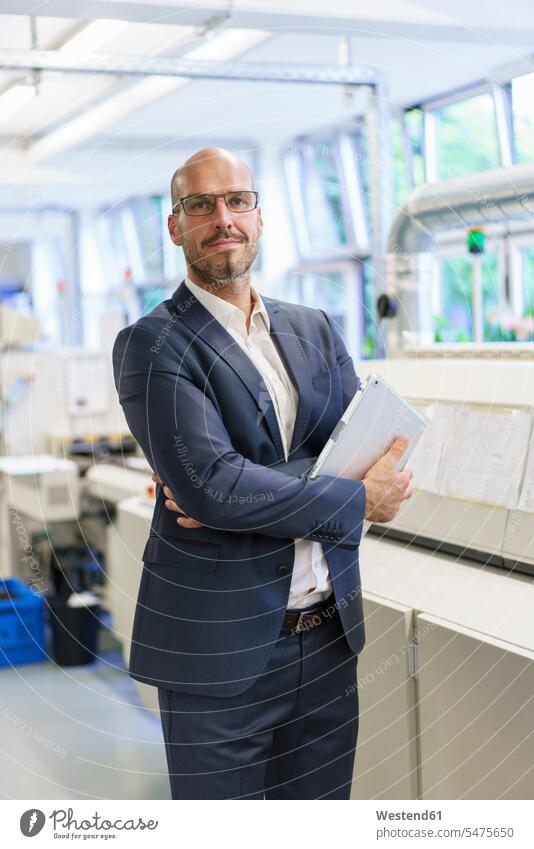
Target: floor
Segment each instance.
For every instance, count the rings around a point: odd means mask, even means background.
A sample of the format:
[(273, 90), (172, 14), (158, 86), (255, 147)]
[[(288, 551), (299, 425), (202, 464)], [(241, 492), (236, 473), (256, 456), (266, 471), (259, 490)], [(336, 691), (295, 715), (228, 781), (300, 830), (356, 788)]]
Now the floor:
[(49, 661), (0, 669), (0, 799), (171, 799), (159, 716), (144, 707), (137, 692), (135, 683), (127, 674), (121, 652), (116, 649), (100, 653), (99, 660), (87, 666), (59, 667)]

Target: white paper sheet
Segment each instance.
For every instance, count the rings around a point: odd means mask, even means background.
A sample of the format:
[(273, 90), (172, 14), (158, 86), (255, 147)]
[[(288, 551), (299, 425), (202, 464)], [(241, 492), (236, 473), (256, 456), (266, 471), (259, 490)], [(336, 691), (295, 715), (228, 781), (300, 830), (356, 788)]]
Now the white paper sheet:
[(525, 512), (534, 512), (534, 431), (531, 435), (527, 460), (525, 467), (524, 478), (518, 505), (518, 509)]
[(464, 407), (458, 407), (453, 431), (443, 456), (440, 489), (441, 494), (492, 504), (513, 509), (517, 507), (521, 482), (526, 459), (532, 421), (532, 413), (520, 410), (487, 411)]
[(419, 443), (415, 449), (407, 465), (413, 471), (412, 487), (430, 492), (439, 493), (444, 454), (446, 450), (448, 441), (454, 433), (457, 409), (452, 405), (435, 402), (430, 404), (413, 404), (417, 409), (430, 421)]

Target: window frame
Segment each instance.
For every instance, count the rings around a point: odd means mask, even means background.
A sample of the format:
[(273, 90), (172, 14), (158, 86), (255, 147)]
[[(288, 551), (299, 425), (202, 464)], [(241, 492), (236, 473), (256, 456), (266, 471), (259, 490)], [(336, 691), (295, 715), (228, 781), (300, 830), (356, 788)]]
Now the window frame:
[[(466, 248), (465, 233), (461, 234), (456, 230), (443, 233), (436, 239), (432, 253), (433, 265), (432, 312), (437, 306), (438, 314), (442, 314), (443, 308), (441, 273), (441, 261), (466, 258), (470, 256)], [(510, 300), (504, 286), (505, 282), (506, 254), (506, 242), (505, 233), (486, 233), (485, 253), (495, 253), (497, 264), (497, 278), (499, 285), (498, 300), (505, 307), (510, 306)], [(488, 344), (501, 344), (498, 342), (490, 342), (483, 339), (479, 340), (472, 339), (467, 344), (473, 345)], [(438, 342), (432, 342), (436, 346), (444, 345), (465, 344), (461, 342)]]
[[(285, 153), (283, 159), (287, 190), (299, 260), (299, 264), (311, 264), (335, 262), (345, 254), (360, 259), (368, 257), (370, 252), (370, 236), (361, 175), (358, 165), (360, 158), (360, 152), (355, 140), (347, 130), (328, 131), (299, 138), (293, 146), (293, 150)], [(341, 194), (341, 206), (347, 239), (346, 244), (340, 244), (322, 252), (313, 249), (303, 185), (305, 178), (304, 146), (318, 146), (327, 144), (332, 146), (336, 171)]]
[[(363, 355), (365, 335), (365, 318), (363, 312), (363, 262), (359, 259), (342, 258), (338, 260), (310, 262), (302, 263), (288, 270), (286, 278), (293, 274), (306, 275), (322, 275), (327, 276), (329, 272), (342, 272), (344, 283), (343, 285), (345, 300), (344, 316), (345, 322), (344, 340), (350, 355), (355, 359), (362, 359)], [(302, 301), (292, 301), (292, 303), (302, 303)]]
[[(438, 177), (439, 168), (438, 153), (438, 131), (439, 111), (445, 108), (459, 104), (479, 96), (490, 96), (493, 106), (497, 149), (499, 161), (494, 167), (513, 163), (508, 160), (506, 150), (509, 149), (511, 158), (514, 148), (513, 139), (510, 135), (512, 127), (511, 118), (511, 111), (507, 112), (503, 104), (508, 102), (508, 110), (511, 110), (511, 90), (506, 96), (503, 86), (494, 85), (488, 81), (471, 86), (454, 93), (443, 95), (409, 108), (420, 108), (423, 113), (423, 156), (425, 167), (425, 182), (441, 182), (442, 178)], [(492, 169), (483, 169), (476, 172), (470, 171), (464, 176)], [(510, 116), (508, 122), (504, 124), (505, 116)], [(506, 137), (508, 149), (504, 141)]]
[(534, 231), (528, 232), (519, 232), (511, 234), (508, 239), (509, 253), (509, 265), (511, 288), (511, 304), (512, 308), (517, 315), (522, 315), (525, 309), (525, 288), (523, 282), (523, 272), (522, 251), (530, 249), (534, 251)]
[(408, 106), (403, 109), (404, 113), (416, 108), (423, 112), (423, 158), (425, 169), (425, 182), (437, 182), (437, 136), (436, 131), (437, 117), (436, 113), (440, 109), (483, 94), (488, 94), (492, 97), (494, 108), (499, 156), (499, 165), (505, 167), (518, 162), (513, 107), (512, 84), (515, 79), (533, 73), (531, 63), (525, 59), (496, 71), (491, 80), (481, 80), (465, 86), (452, 92), (442, 94)]

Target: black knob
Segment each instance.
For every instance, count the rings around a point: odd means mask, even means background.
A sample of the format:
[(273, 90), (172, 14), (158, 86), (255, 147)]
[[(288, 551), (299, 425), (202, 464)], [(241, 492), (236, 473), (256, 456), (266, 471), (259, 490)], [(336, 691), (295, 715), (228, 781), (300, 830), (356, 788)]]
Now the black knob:
[(392, 296), (385, 294), (381, 294), (378, 298), (376, 303), (377, 313), (380, 318), (389, 318), (394, 317), (397, 313), (397, 302)]
[(289, 567), (285, 564), (280, 564), (277, 568), (277, 573), (279, 576), (283, 576), (289, 573)]

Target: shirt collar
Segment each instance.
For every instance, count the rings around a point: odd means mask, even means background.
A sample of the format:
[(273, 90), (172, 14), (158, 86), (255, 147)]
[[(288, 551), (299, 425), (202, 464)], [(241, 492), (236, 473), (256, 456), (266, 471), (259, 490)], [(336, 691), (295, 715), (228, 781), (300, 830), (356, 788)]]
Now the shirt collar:
[[(246, 335), (246, 327), (244, 311), (219, 297), (215, 294), (199, 286), (186, 275), (184, 283), (197, 299), (222, 325), (227, 331), (231, 326)], [(270, 319), (262, 298), (252, 284), (250, 288), (252, 298), (254, 303), (250, 321), (250, 330), (257, 326), (259, 315), (263, 319), (266, 329), (270, 331)]]

